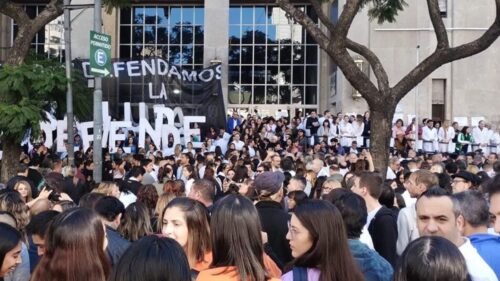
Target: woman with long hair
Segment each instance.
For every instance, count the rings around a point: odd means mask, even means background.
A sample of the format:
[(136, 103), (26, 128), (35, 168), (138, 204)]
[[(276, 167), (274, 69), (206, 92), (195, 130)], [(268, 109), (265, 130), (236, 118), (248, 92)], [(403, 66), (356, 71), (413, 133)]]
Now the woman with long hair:
[(213, 250), (212, 254), (213, 258), (210, 268), (200, 272), (196, 280), (201, 281), (223, 280), (234, 281), (245, 281), (250, 280), (255, 281), (276, 280), (282, 274), (276, 266), (264, 252), (260, 220), (257, 210), (250, 200), (240, 195), (228, 195), (218, 201), (215, 205), (211, 218), (210, 230)]
[(13, 227), (9, 225), (4, 223), (0, 223), (0, 281), (3, 281), (5, 276), (14, 271), (14, 270), (21, 262), (21, 250), (22, 244), (21, 237), (21, 233)]
[(359, 270), (353, 258), (349, 248), (346, 232), (341, 214), (335, 206), (329, 202), (318, 200), (310, 200), (298, 205), (291, 217), (289, 231), (287, 235), (294, 259), (287, 267), (288, 272), (281, 277), (282, 281), (297, 281), (296, 276), (305, 275), (307, 281), (360, 281), (364, 280), (362, 273)]
[(426, 281), (430, 280), (449, 281), (465, 281), (470, 280), (468, 276), (466, 261), (457, 247), (451, 242), (444, 238), (436, 236), (427, 236), (416, 239), (409, 244), (402, 255), (399, 263), (394, 273), (394, 281)]
[(24, 180), (20, 180), (15, 184), (13, 189), (20, 193), (21, 196), (24, 202), (27, 203), (33, 200), (32, 192), (30, 184), (26, 181)]
[(47, 230), (45, 244), (45, 252), (34, 272), (31, 280), (36, 281), (52, 281), (56, 280), (73, 281), (105, 281), (109, 273), (110, 269), (108, 258), (104, 251), (107, 246), (107, 240), (104, 226), (97, 214), (92, 210), (84, 208), (75, 208), (64, 212), (55, 217)]
[(150, 213), (147, 207), (143, 204), (138, 202), (130, 204), (125, 210), (125, 213), (123, 217), (120, 225), (118, 228), (118, 232), (126, 239), (132, 242), (136, 241), (149, 234), (153, 233), (153, 230), (151, 226), (151, 218)]
[(165, 182), (163, 186), (163, 192), (166, 193), (172, 193), (177, 197), (181, 197), (186, 196), (185, 187), (184, 181), (180, 180), (169, 180)]
[(185, 165), (182, 170), (182, 174), (185, 180), (185, 188), (186, 194), (189, 194), (191, 187), (193, 183), (198, 177), (196, 169), (191, 165)]
[(155, 207), (159, 197), (158, 193), (155, 186), (151, 184), (147, 184), (140, 187), (138, 191), (137, 198), (137, 202), (142, 203), (147, 209), (150, 217), (152, 217), (154, 214)]
[(163, 211), (159, 224), (162, 234), (177, 241), (184, 250), (188, 260), (190, 268), (198, 272), (209, 267), (211, 260), (210, 256), (211, 247), (210, 243), (209, 220), (209, 215), (207, 210), (199, 201), (185, 197), (172, 199)]
[(160, 224), (161, 216), (163, 213), (163, 211), (169, 202), (178, 197), (174, 193), (168, 192), (166, 192), (159, 196), (155, 209), (154, 214), (151, 220), (151, 224), (153, 231), (158, 232), (156, 233), (161, 233), (161, 229)]
[(0, 194), (0, 211), (4, 211), (8, 212), (14, 216), (16, 220), (16, 227), (19, 231), (23, 232), (30, 219), (30, 213), (29, 208), (23, 200), (19, 192), (15, 191), (7, 191), (7, 192)]
[(188, 263), (185, 255), (182, 249), (178, 243), (172, 239), (168, 238), (163, 238), (154, 235), (145, 237), (131, 245), (124, 253), (122, 257), (114, 269), (108, 281), (135, 281), (139, 280), (144, 281), (191, 281), (191, 276)]
[(470, 145), (475, 142), (471, 133), (470, 127), (466, 126), (464, 126), (458, 136), (457, 141), (456, 148), (456, 152), (458, 153), (463, 152), (461, 153), (467, 154), (469, 146)]

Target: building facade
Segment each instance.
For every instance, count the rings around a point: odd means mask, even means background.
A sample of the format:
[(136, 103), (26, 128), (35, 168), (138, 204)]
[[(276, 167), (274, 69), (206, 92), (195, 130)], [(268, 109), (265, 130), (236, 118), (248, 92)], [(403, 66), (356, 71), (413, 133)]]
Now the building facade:
[[(110, 34), (113, 40), (113, 57), (119, 59), (137, 59), (157, 56), (177, 65), (194, 69), (208, 66), (213, 63), (223, 63), (223, 89), (227, 111), (235, 109), (242, 113), (258, 111), (261, 115), (275, 115), (278, 110), (294, 116), (298, 111), (325, 110), (361, 113), (367, 110), (367, 106), (327, 56), (301, 26), (295, 22), (272, 1), (257, 0), (252, 1), (210, 0), (162, 1), (158, 0), (133, 5), (103, 16), (103, 32)], [(403, 99), (396, 111), (396, 115), (406, 121), (416, 115), (419, 119), (429, 117), (438, 120), (466, 117), (468, 122), (475, 121), (469, 117), (482, 117), (493, 123), (500, 123), (500, 115), (496, 109), (500, 80), (496, 78), (497, 62), (500, 58), (499, 42), (486, 51), (476, 56), (446, 65), (435, 71)], [(349, 33), (351, 38), (367, 46), (377, 54), (387, 70), (392, 86), (434, 50), (436, 42), (425, 1), (409, 0), (405, 11), (400, 14), (396, 23), (379, 25), (376, 21), (370, 21), (365, 10), (358, 14)], [(462, 1), (440, 0), (440, 7), (452, 47), (478, 38), (493, 21), (495, 16), (494, 1), (479, 1), (472, 5)], [(88, 32), (92, 27), (93, 8), (73, 10), (72, 54), (76, 58), (87, 59), (89, 53)], [(64, 41), (60, 27), (62, 20), (57, 19), (38, 34), (33, 43), (37, 52), (52, 56), (64, 56)], [(16, 27), (9, 18), (2, 16), (0, 20), (0, 60), (4, 57), (16, 31)], [(335, 20), (346, 0), (339, 0), (332, 6), (324, 5), (324, 11)], [(296, 4), (316, 22), (318, 18), (305, 0)], [(120, 94), (114, 87), (104, 87), (104, 96), (110, 100)], [(373, 81), (375, 76), (369, 71), (365, 60), (353, 54), (359, 66), (367, 70)], [(42, 6), (28, 5), (29, 13), (36, 14)], [(85, 0), (74, 0), (72, 4), (84, 4)]]

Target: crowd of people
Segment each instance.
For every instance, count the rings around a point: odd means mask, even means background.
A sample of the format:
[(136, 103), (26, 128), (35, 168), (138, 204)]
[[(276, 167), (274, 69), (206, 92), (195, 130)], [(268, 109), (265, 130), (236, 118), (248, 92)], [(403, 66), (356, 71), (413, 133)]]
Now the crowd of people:
[(424, 281), (432, 280), (481, 281), (500, 280), (500, 163), (495, 147), (495, 134), (481, 121), (468, 137), (468, 127), (460, 134), (457, 125), (445, 121), (438, 129), (427, 119), (420, 126), (414, 122), (407, 127), (398, 119), (392, 130), (394, 144), (386, 150), (391, 156), (387, 170), (376, 171), (369, 149), (370, 123), (369, 114), (353, 116), (325, 112), (321, 116), (312, 110), (307, 117), (279, 118), (252, 115), (242, 118), (236, 113), (229, 117), (225, 128), (210, 128), (197, 136), (185, 136), (186, 146), (174, 145), (173, 136), (161, 150), (147, 137), (145, 147), (140, 147), (133, 131), (117, 144), (118, 150), (112, 153), (104, 149), (103, 181), (98, 183), (93, 180), (92, 149), (76, 151), (73, 164), (41, 144), (22, 154), (15, 175), (0, 189), (0, 280), (26, 281), (30, 280), (163, 281), (215, 280), (242, 281), (284, 280), (289, 281)]

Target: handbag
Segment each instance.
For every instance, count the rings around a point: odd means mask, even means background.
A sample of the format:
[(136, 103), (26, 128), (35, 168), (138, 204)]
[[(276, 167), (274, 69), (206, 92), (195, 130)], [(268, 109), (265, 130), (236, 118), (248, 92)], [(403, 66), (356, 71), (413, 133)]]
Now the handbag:
[(308, 281), (307, 270), (306, 268), (302, 267), (293, 267), (293, 280), (296, 281)]

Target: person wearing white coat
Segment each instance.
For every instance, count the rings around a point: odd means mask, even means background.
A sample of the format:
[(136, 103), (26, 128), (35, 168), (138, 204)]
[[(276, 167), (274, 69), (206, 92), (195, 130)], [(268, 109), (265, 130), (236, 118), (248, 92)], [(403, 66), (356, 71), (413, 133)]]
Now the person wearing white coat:
[(453, 147), (449, 147), (453, 145), (452, 141), (455, 136), (455, 132), (454, 128), (450, 126), (450, 122), (449, 120), (445, 120), (442, 127), (440, 127), (438, 133), (438, 137), (440, 152), (445, 153), (450, 152), (454, 152), (455, 148)]

